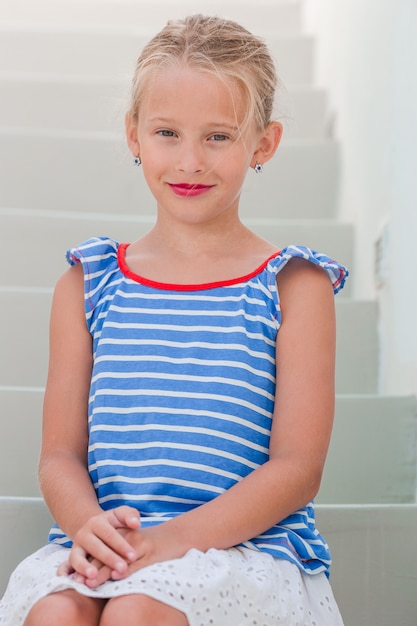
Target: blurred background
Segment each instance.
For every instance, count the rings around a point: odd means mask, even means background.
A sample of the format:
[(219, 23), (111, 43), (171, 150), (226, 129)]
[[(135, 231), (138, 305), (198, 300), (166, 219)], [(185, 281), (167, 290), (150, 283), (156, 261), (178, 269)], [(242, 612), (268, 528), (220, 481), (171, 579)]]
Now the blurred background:
[(355, 296), (360, 297), (377, 297), (380, 304), (380, 357), (379, 386), (383, 393), (417, 393), (417, 333), (414, 329), (414, 313), (417, 302), (417, 263), (412, 259), (417, 231), (417, 193), (416, 189), (417, 153), (417, 124), (415, 114), (417, 107), (417, 3), (413, 0), (340, 0), (336, 3), (329, 0), (307, 0), (303, 3), (305, 24), (308, 31), (315, 34), (317, 43), (315, 70), (316, 81), (327, 88), (331, 110), (335, 116), (333, 132), (341, 143), (342, 161), (338, 209), (339, 215), (355, 224)]

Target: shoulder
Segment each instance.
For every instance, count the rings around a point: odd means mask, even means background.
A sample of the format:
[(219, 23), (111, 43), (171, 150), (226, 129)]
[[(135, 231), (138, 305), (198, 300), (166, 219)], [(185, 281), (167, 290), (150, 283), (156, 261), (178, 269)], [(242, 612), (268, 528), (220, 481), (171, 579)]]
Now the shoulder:
[(348, 273), (346, 268), (326, 255), (301, 246), (290, 246), (282, 251), (275, 261), (276, 281), (280, 308), (282, 316), (282, 327), (286, 329), (284, 333), (289, 332), (293, 329), (294, 337), (306, 337), (324, 324), (332, 332), (334, 331), (335, 317), (335, 311), (334, 294), (338, 293), (345, 283)]
[[(72, 266), (70, 269), (74, 269), (78, 267), (78, 275), (83, 277), (83, 283), (84, 303), (85, 313), (90, 321), (98, 304), (107, 292), (107, 290), (121, 280), (119, 264), (119, 256), (120, 244), (116, 241), (107, 237), (95, 237), (69, 249), (66, 254), (68, 263)], [(74, 273), (69, 272), (63, 280), (71, 282), (73, 280), (77, 281), (75, 270)]]
[(285, 320), (285, 314), (290, 311), (297, 314), (298, 318), (303, 311), (311, 317), (316, 313), (320, 315), (328, 315), (334, 308), (334, 287), (325, 269), (300, 258), (294, 258), (277, 276), (277, 283), (282, 313)]
[(119, 244), (118, 242), (108, 237), (93, 237), (67, 250), (66, 255), (67, 262), (71, 265), (75, 265), (79, 263), (88, 265), (106, 262), (106, 260), (112, 261), (117, 259)]
[(327, 278), (327, 284), (329, 282), (335, 295), (343, 288), (349, 273), (346, 267), (325, 254), (303, 246), (291, 245), (281, 250), (282, 251), (271, 260), (270, 265), (272, 270), (276, 275), (278, 285), (284, 284), (290, 280), (299, 282), (305, 280), (305, 286), (308, 287), (313, 282), (326, 282), (323, 278)]
[(308, 369), (314, 368), (318, 370), (325, 366), (328, 375), (334, 371), (334, 361), (336, 330), (336, 318), (334, 288), (325, 270), (319, 266), (297, 258), (290, 262), (277, 277), (277, 288), (279, 295), (281, 318), (281, 324), (277, 341), (277, 360), (279, 356), (281, 376), (283, 367), (287, 367), (289, 362), (296, 363), (297, 376), (301, 375), (301, 364), (309, 364)]
[(84, 277), (82, 265), (78, 264), (67, 269), (59, 278), (56, 283), (54, 291), (52, 307), (52, 315), (75, 321), (76, 318), (85, 319), (84, 314)]

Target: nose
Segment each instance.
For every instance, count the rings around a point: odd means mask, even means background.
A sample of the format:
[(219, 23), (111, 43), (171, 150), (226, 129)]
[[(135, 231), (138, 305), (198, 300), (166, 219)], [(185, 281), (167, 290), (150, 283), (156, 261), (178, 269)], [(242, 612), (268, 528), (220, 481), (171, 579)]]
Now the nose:
[(194, 174), (203, 172), (205, 168), (204, 151), (200, 143), (196, 141), (187, 141), (183, 140), (178, 148), (176, 167), (177, 171), (187, 174)]

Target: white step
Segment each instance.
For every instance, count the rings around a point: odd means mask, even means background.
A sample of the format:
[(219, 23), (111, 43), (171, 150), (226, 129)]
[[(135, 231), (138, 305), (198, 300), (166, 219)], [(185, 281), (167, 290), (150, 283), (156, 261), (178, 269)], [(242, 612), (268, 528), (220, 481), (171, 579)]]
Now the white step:
[[(416, 488), (416, 452), (413, 446), (417, 432), (416, 399), (412, 397), (383, 398), (376, 396), (337, 396), (334, 432), (327, 461), (321, 489), (317, 501), (322, 504), (397, 504), (414, 502)], [(0, 495), (11, 496), (39, 496), (37, 481), (37, 467), (41, 436), (42, 388), (24, 388), (0, 387), (0, 431), (3, 435), (0, 441)]]
[(417, 505), (373, 506), (324, 506), (317, 505), (317, 526), (326, 539), (332, 552), (333, 562), (330, 579), (333, 590), (343, 617), (345, 626), (415, 626), (417, 613), (417, 596), (416, 591), (417, 569), (417, 543), (415, 539), (417, 524)]
[(336, 301), (337, 330), (336, 371), (336, 391), (340, 394), (372, 394), (377, 393), (378, 387), (379, 352), (378, 327), (378, 304), (373, 301), (359, 301), (337, 296)]
[[(83, 213), (56, 211), (41, 211), (18, 209), (0, 209), (0, 247), (4, 258), (9, 261), (0, 267), (0, 286), (17, 286), (49, 288), (53, 286), (60, 275), (67, 267), (65, 256), (66, 250), (93, 236), (109, 236), (119, 241), (132, 242), (150, 230), (155, 220), (152, 216), (137, 217), (124, 214), (120, 208), (120, 214)], [(260, 235), (275, 244), (279, 249), (293, 243), (304, 245), (322, 251), (352, 269), (353, 259), (353, 231), (351, 226), (324, 220), (288, 220), (252, 218), (245, 218), (245, 223)], [(349, 279), (342, 293), (347, 297), (351, 288)]]
[(330, 446), (321, 487), (317, 502), (336, 504), (384, 504), (393, 503), (398, 504), (415, 502), (416, 486), (417, 449), (415, 444), (417, 433), (417, 400), (415, 396), (399, 397), (352, 395), (337, 396), (336, 417)]
[(163, 27), (169, 19), (175, 19), (196, 13), (219, 15), (228, 19), (234, 19), (256, 33), (268, 31), (285, 34), (300, 32), (300, 3), (292, 0), (258, 0), (256, 5), (247, 0), (181, 0), (174, 3), (170, 0), (153, 0), (149, 2), (134, 0), (57, 0), (53, 1), (37, 0), (2, 0), (0, 7), (0, 21), (17, 24), (39, 24), (51, 26), (61, 25), (83, 27), (145, 27), (156, 31)]
[[(96, 79), (46, 78), (17, 75), (0, 78), (0, 127), (76, 131), (111, 132), (123, 134), (124, 126), (124, 116), (128, 106), (129, 80)], [(326, 99), (324, 91), (310, 87), (300, 87), (291, 89), (280, 109), (279, 117), (284, 125), (284, 142), (288, 138), (311, 139), (324, 139), (326, 134)]]
[[(331, 584), (342, 614), (345, 626), (415, 626), (415, 617), (417, 613), (417, 595), (415, 591), (415, 581), (417, 577), (417, 543), (414, 538), (417, 525), (417, 506), (318, 506), (316, 508), (318, 528), (329, 544), (332, 552)], [(51, 517), (43, 501), (39, 498), (0, 498), (0, 552), (2, 556), (0, 564), (0, 597), (5, 589), (10, 573), (22, 559), (46, 543), (48, 533), (51, 526)]]
[[(35, 75), (78, 76), (101, 78), (130, 78), (140, 51), (153, 33), (146, 27), (146, 23), (143, 19), (138, 27), (130, 25), (123, 28), (106, 28), (59, 26), (53, 27), (29, 25), (25, 28), (18, 25), (0, 24), (0, 74), (22, 73)], [(272, 54), (276, 60), (279, 74), (286, 85), (303, 85), (312, 83), (314, 47), (314, 41), (312, 37), (297, 35), (278, 36), (272, 33), (267, 39)]]
[[(48, 354), (48, 330), (52, 292), (32, 289), (4, 289), (0, 288), (0, 337), (2, 348), (0, 355), (0, 386), (43, 386), (46, 382)], [(376, 305), (371, 302), (353, 302), (343, 298), (336, 298), (337, 324), (337, 354), (336, 387), (338, 393), (376, 393), (377, 363), (376, 310)]]
[(37, 471), (41, 441), (41, 433), (43, 394), (43, 388), (5, 388), (0, 385), (0, 495), (11, 496), (39, 496), (40, 492), (37, 475)]
[[(18, 563), (43, 545), (47, 543), (48, 534), (52, 524), (52, 518), (44, 502), (41, 498), (0, 497), (0, 599), (4, 593), (10, 575)], [(16, 626), (10, 624), (6, 626)]]
[(310, 139), (323, 139), (331, 136), (330, 118), (328, 113), (326, 92), (322, 89), (307, 86), (291, 87), (288, 94), (288, 118), (280, 118), (284, 126), (284, 132), (283, 139), (285, 142), (287, 138)]
[[(134, 166), (124, 140), (102, 133), (70, 133), (1, 129), (0, 134), (0, 169), (2, 176), (1, 206), (11, 208), (29, 208), (47, 210), (92, 211), (153, 215), (155, 202), (145, 182), (141, 169)], [(329, 218), (333, 216), (337, 200), (339, 173), (339, 145), (330, 141), (305, 141), (291, 140), (281, 146), (275, 156), (265, 167), (261, 176), (250, 169), (244, 184), (241, 205), (242, 215), (254, 217), (293, 218)]]

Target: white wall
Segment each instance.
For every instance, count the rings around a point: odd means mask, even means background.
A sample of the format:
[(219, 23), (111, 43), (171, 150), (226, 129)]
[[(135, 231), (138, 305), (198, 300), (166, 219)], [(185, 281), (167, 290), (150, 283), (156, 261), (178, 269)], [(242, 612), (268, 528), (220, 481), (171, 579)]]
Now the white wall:
[[(366, 299), (377, 297), (380, 303), (381, 364), (380, 392), (396, 394), (417, 392), (417, 256), (414, 250), (417, 245), (417, 0), (304, 0), (305, 31), (317, 35), (316, 66), (316, 83), (328, 89), (331, 110), (335, 115), (334, 135), (341, 141), (343, 166), (341, 173), (339, 212), (341, 219), (356, 223), (357, 235), (353, 278), (355, 296)], [(382, 281), (378, 284), (375, 278), (375, 242), (383, 231)]]

